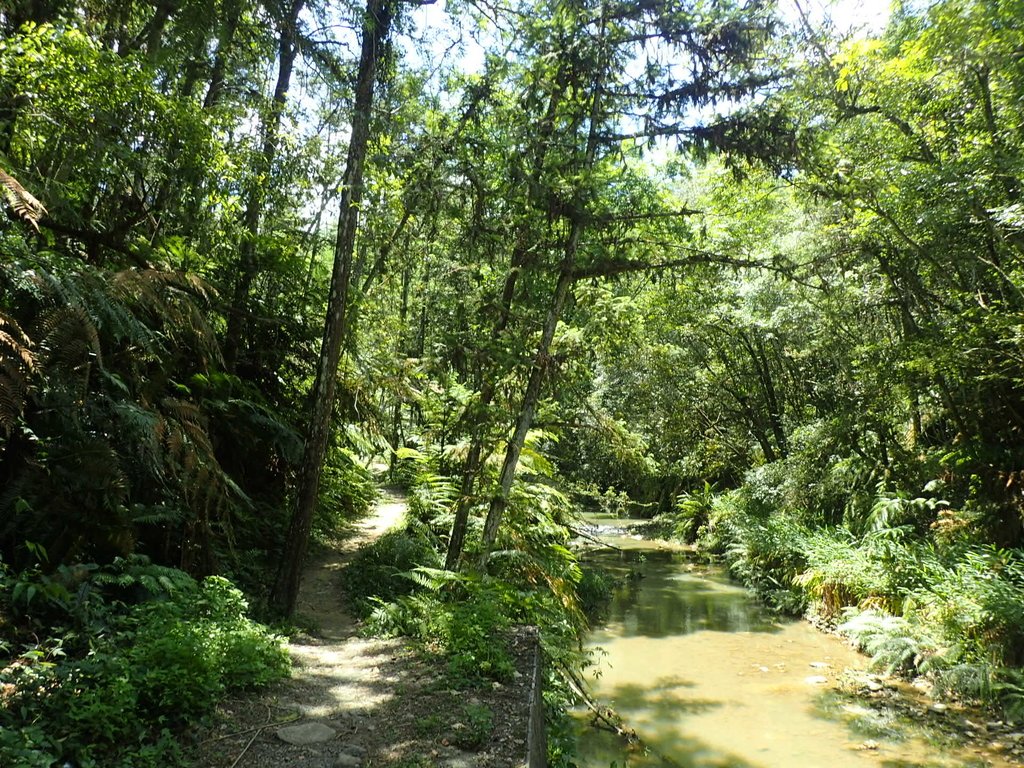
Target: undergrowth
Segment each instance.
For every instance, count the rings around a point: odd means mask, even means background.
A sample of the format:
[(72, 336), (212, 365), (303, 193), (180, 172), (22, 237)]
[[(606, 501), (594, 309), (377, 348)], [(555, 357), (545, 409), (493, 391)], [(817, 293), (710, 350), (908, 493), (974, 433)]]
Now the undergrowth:
[(777, 610), (792, 614), (811, 613), (821, 622), (837, 628), (872, 658), (875, 667), (893, 674), (929, 677), (939, 695), (988, 703), (1001, 708), (1007, 717), (1024, 716), (1024, 555), (1018, 550), (1000, 548), (972, 538), (969, 526), (950, 526), (949, 521), (970, 514), (948, 510), (946, 502), (878, 489), (874, 502), (858, 501), (841, 524), (823, 525), (821, 516), (793, 504), (786, 480), (779, 480), (769, 471), (754, 472), (742, 488), (712, 496), (709, 486), (682, 497), (676, 507), (678, 533), (695, 539), (703, 552), (723, 559), (731, 573)]
[[(565, 670), (577, 670), (587, 662), (578, 640), (585, 621), (578, 589), (583, 574), (568, 546), (569, 533), (559, 520), (568, 501), (552, 488), (519, 484), (514, 490), (499, 545), (488, 557), (485, 568), (480, 567), (479, 525), (471, 525), (462, 572), (442, 570), (444, 537), (450, 525), (453, 481), (434, 472), (425, 457), (407, 475), (411, 481), (410, 520), (404, 530), (390, 532), (358, 554), (346, 572), (344, 590), (372, 635), (409, 637), (444, 666), (448, 687), (471, 690), (509, 681), (516, 672), (509, 642), (516, 626), (531, 625), (539, 628), (546, 669), (545, 699), (549, 717), (549, 754), (552, 766), (570, 765), (572, 735), (563, 722), (571, 694), (560, 673)], [(583, 595), (593, 597), (604, 588), (591, 575), (584, 586)], [(465, 748), (478, 748), (485, 742), (482, 737)], [(478, 732), (486, 731), (482, 718)]]
[(211, 576), (199, 583), (180, 571), (152, 565), (137, 555), (104, 568), (93, 566), (62, 567), (50, 575), (31, 570), (17, 575), (1, 571), (5, 645), (0, 680), (0, 765), (39, 768), (69, 764), (81, 768), (161, 768), (185, 764), (177, 737), (183, 729), (206, 718), (226, 690), (261, 685), (286, 675), (290, 665), (279, 638), (246, 617), (247, 605), (241, 593), (224, 578)]

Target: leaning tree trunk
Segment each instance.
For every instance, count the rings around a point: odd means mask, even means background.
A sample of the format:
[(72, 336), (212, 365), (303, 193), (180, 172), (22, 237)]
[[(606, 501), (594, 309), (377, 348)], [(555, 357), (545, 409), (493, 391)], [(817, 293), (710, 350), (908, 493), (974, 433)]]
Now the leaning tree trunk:
[[(496, 490), (491, 499), (484, 527), (480, 562), (485, 564), (497, 537), (508, 503), (519, 459), (538, 406), (548, 367), (551, 344), (574, 280), (580, 241), (584, 228), (585, 190), (578, 190), (578, 206), (573, 206), (570, 218), (570, 227), (559, 266), (558, 277), (512, 436), (508, 443)], [(601, 113), (601, 86), (604, 75), (604, 62), (599, 62), (592, 87), (587, 145), (581, 169), (588, 173), (594, 166), (599, 142), (598, 125)], [(601, 35), (605, 32), (603, 17)]]
[(575, 263), (575, 245), (578, 241), (581, 225), (574, 222), (573, 227), (572, 248), (567, 247), (565, 256), (560, 265), (558, 280), (547, 315), (513, 434), (507, 446), (506, 453), (499, 477), (498, 488), (491, 499), (484, 528), (482, 553), (485, 558), (493, 546), (506, 509), (518, 462), (539, 403), (543, 384), (546, 377), (551, 344), (573, 280), (573, 267)]
[(312, 413), (300, 473), (297, 502), (290, 525), (281, 567), (271, 597), (272, 602), (285, 616), (291, 616), (295, 610), (300, 583), (329, 435), (331, 414), (335, 395), (336, 374), (348, 322), (347, 305), (360, 202), (363, 194), (363, 172), (369, 137), (371, 112), (378, 57), (390, 28), (391, 12), (388, 0), (368, 0), (363, 24), (361, 49), (352, 119), (351, 137), (348, 150), (327, 314), (313, 395)]
[[(487, 430), (485, 415), (496, 393), (496, 383), (498, 376), (484, 377), (478, 404), (473, 410), (480, 415), (480, 422), (473, 426), (468, 453), (463, 465), (461, 485), (446, 553), (444, 569), (457, 571), (464, 547), (470, 513), (474, 503), (473, 490), (480, 472)], [(527, 199), (528, 207), (539, 206), (541, 194), (541, 176), (554, 129), (557, 112), (567, 86), (565, 67), (560, 67), (555, 77), (553, 90), (549, 98), (544, 119), (540, 123), (538, 135), (539, 140), (533, 160)], [(528, 257), (530, 237), (529, 224), (524, 222), (519, 230), (499, 304), (499, 313), (491, 334), (491, 343), (497, 343), (505, 332), (509, 322), (518, 279)]]

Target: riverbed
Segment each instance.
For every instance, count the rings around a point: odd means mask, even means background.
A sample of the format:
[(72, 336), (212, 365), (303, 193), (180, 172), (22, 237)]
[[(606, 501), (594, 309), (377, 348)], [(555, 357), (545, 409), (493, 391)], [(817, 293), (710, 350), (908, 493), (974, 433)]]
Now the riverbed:
[(943, 768), (1012, 765), (996, 755), (947, 743), (936, 728), (840, 690), (839, 681), (852, 675), (864, 678), (868, 660), (837, 637), (819, 631), (806, 622), (781, 618), (765, 609), (719, 568), (698, 563), (690, 553), (666, 543), (644, 541), (617, 523), (591, 521), (600, 538), (620, 549), (595, 549), (584, 557), (618, 574), (623, 580), (602, 623), (589, 634), (588, 646), (601, 651), (589, 678), (597, 698), (614, 709), (640, 739), (630, 747), (621, 737), (587, 726), (588, 714), (580, 711), (579, 763), (583, 768), (681, 766), (688, 768), (875, 768)]

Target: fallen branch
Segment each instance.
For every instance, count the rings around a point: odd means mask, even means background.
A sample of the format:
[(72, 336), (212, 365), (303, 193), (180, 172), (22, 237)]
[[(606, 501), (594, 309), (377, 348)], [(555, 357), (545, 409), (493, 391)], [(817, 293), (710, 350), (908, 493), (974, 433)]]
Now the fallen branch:
[(259, 728), (233, 762), (229, 768), (235, 768), (259, 735), (259, 732), (270, 725), (266, 725)]
[(601, 546), (613, 549), (620, 552), (625, 551), (624, 549), (601, 539), (591, 534), (587, 533), (582, 530), (567, 525), (565, 526), (570, 533), (581, 538), (588, 540)]
[(261, 725), (248, 728), (239, 731), (205, 740), (199, 743), (203, 745), (233, 738), (245, 735), (254, 731), (258, 732), (267, 728), (286, 724), (301, 719), (301, 715), (295, 714), (284, 719), (265, 723)]
[[(611, 709), (607, 707), (602, 707), (586, 692), (584, 683), (572, 672), (564, 667), (560, 666), (559, 670), (570, 688), (594, 716), (592, 724), (623, 738), (630, 744), (634, 744), (640, 741), (639, 737), (634, 730), (625, 728), (621, 724), (621, 718)], [(597, 726), (598, 721), (603, 725)]]
[(601, 707), (586, 691), (585, 683), (572, 672), (559, 664), (558, 669), (569, 686), (594, 716), (590, 726), (610, 732), (624, 739), (629, 747), (643, 749), (649, 754), (656, 754), (663, 764), (675, 768), (684, 768), (681, 764), (673, 758), (651, 749), (649, 745), (645, 744), (635, 730), (625, 728), (622, 724), (622, 718), (609, 707)]

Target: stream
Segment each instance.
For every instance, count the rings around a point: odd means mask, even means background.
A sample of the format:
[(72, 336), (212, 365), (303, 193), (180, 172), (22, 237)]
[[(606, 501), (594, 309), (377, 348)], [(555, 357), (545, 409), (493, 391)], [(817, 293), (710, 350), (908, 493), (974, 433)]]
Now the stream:
[(601, 649), (589, 678), (596, 699), (614, 709), (642, 741), (630, 748), (620, 736), (589, 726), (588, 712), (577, 712), (580, 768), (636, 767), (735, 768), (874, 768), (941, 768), (1012, 765), (997, 756), (943, 742), (936, 729), (929, 729), (925, 719), (909, 719), (892, 708), (840, 692), (835, 683), (846, 670), (865, 670), (868, 660), (836, 637), (818, 631), (806, 622), (773, 615), (718, 568), (698, 563), (680, 547), (630, 536), (627, 521), (587, 516), (592, 530), (601, 540), (621, 549), (592, 549), (582, 559), (605, 567), (623, 578), (602, 625), (590, 631), (588, 646)]

